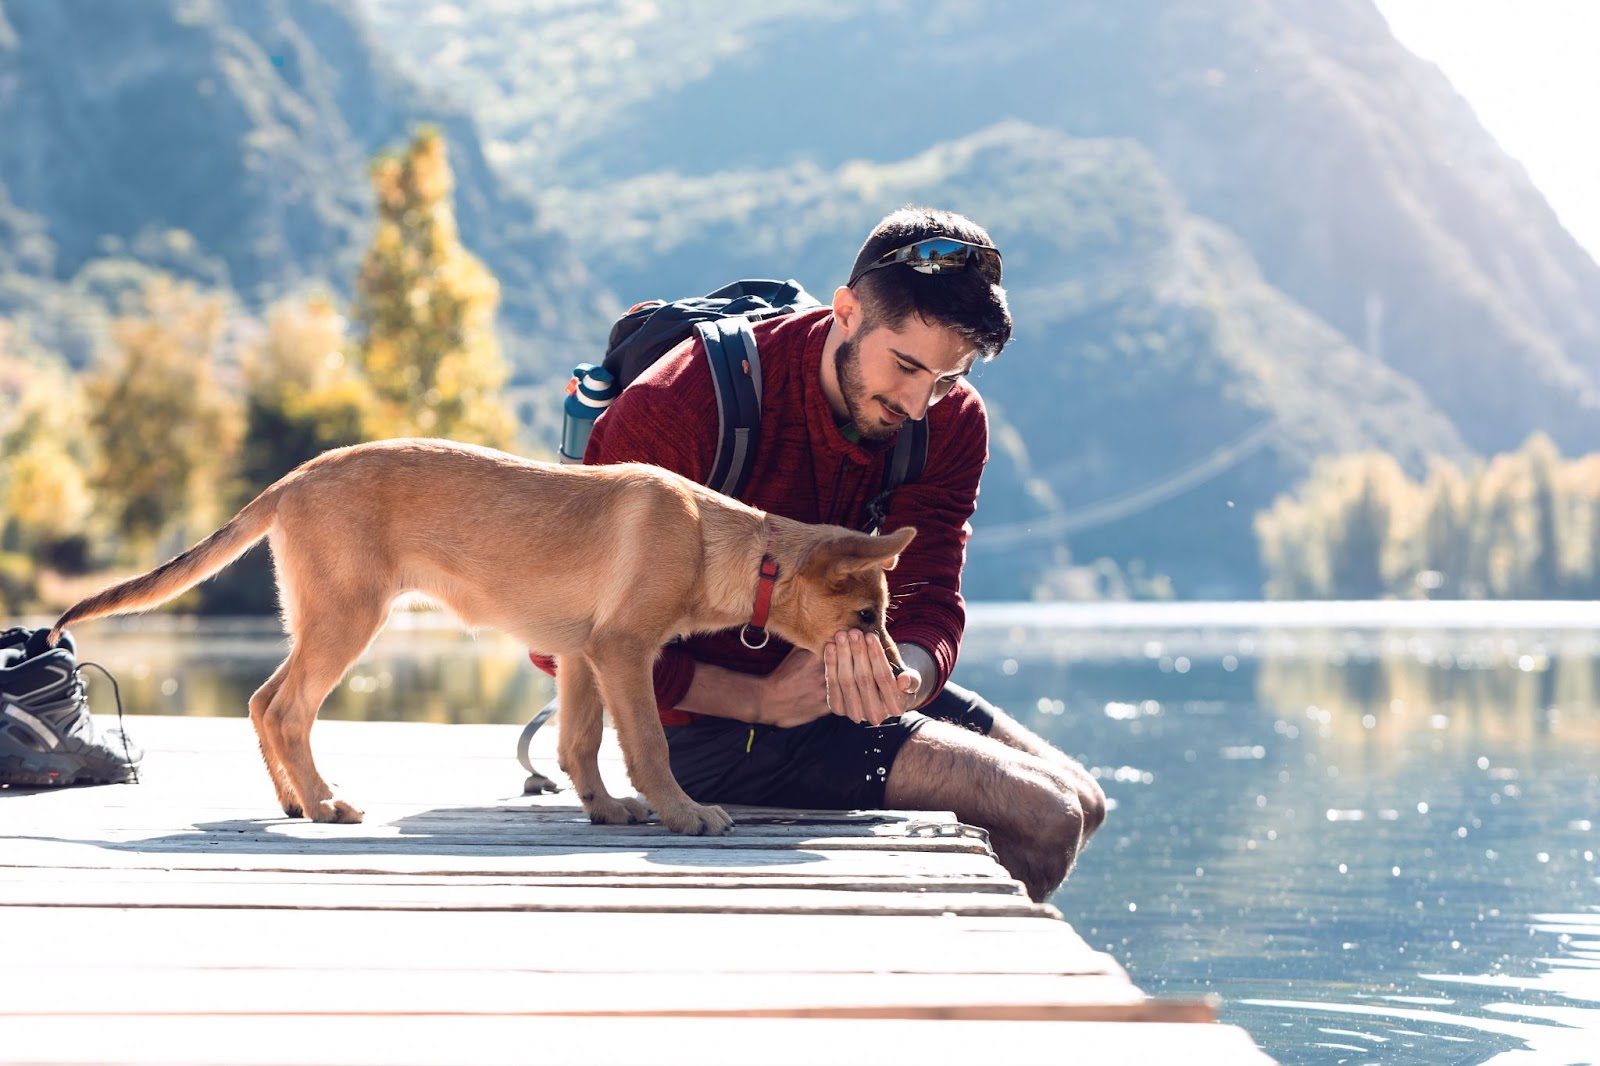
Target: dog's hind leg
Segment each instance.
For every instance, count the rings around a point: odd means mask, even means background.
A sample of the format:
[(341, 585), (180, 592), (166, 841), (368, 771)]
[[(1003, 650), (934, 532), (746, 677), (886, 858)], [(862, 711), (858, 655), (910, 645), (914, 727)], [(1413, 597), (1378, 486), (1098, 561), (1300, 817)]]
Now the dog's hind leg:
[(290, 662), (287, 658), (249, 699), (249, 711), (264, 761), (274, 786), (280, 806), (288, 817), (300, 817), (303, 813), (298, 797), (294, 792), (284, 769), (282, 757), (277, 747), (275, 732), (267, 728), (265, 724), (267, 710), (283, 682)]
[(557, 744), (559, 765), (571, 780), (586, 812), (594, 824), (633, 824), (644, 820), (649, 812), (643, 803), (631, 798), (618, 799), (610, 795), (599, 772), (598, 753), (603, 735), (603, 703), (592, 668), (581, 656), (557, 656), (557, 681), (559, 714)]
[(657, 812), (662, 822), (675, 832), (697, 835), (720, 835), (732, 826), (732, 819), (721, 807), (696, 804), (679, 786), (671, 771), (669, 750), (657, 710), (651, 671), (657, 647), (633, 639), (593, 639), (587, 656), (595, 674), (605, 705), (612, 713), (630, 779)]
[(303, 624), (295, 634), (292, 652), (282, 668), (284, 675), (262, 714), (263, 735), (270, 737), (262, 746), (275, 749), (284, 775), (305, 816), (316, 822), (361, 822), (364, 812), (334, 794), (315, 766), (308, 737), (320, 706), (351, 665), (355, 663), (387, 619), (387, 603), (380, 595), (340, 597), (340, 609), (322, 614), (308, 609), (302, 613)]

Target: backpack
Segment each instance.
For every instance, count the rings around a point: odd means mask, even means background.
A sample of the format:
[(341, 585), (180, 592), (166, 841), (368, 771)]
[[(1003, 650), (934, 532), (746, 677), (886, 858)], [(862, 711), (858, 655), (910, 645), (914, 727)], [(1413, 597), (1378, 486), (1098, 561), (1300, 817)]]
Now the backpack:
[[(718, 407), (719, 436), (715, 462), (706, 486), (738, 499), (749, 481), (760, 424), (762, 379), (758, 349), (752, 327), (754, 322), (823, 306), (795, 281), (753, 280), (736, 281), (704, 296), (671, 301), (653, 300), (636, 305), (613, 324), (602, 363), (621, 389), (627, 387), (654, 362), (694, 333), (701, 339), (709, 362)], [(925, 465), (928, 443), (927, 421), (911, 421), (897, 436), (886, 465), (884, 487), (869, 505), (874, 530), (885, 518), (889, 495), (895, 488), (920, 476)]]

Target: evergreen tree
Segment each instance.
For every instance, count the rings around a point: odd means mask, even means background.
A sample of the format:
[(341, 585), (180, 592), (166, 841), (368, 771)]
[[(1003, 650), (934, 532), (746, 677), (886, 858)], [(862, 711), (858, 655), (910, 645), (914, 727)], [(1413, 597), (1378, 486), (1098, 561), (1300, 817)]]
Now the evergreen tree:
[(1329, 564), (1331, 591), (1338, 598), (1373, 599), (1381, 597), (1387, 589), (1384, 570), (1384, 560), (1389, 541), (1393, 512), (1393, 498), (1385, 491), (1389, 484), (1376, 469), (1373, 457), (1357, 456), (1346, 465), (1345, 494), (1339, 502), (1339, 514), (1333, 525)]
[(1539, 433), (1532, 435), (1522, 448), (1529, 470), (1529, 507), (1532, 527), (1529, 543), (1530, 556), (1526, 569), (1526, 582), (1521, 594), (1531, 598), (1558, 598), (1566, 595), (1562, 545), (1557, 526), (1562, 504), (1557, 495), (1556, 479), (1561, 457), (1549, 436)]
[(1524, 505), (1525, 489), (1523, 482), (1526, 467), (1513, 452), (1494, 456), (1477, 482), (1475, 495), (1478, 521), (1473, 526), (1472, 569), (1483, 590), (1482, 595), (1498, 599), (1518, 598), (1522, 594), (1522, 571), (1527, 555), (1519, 541), (1518, 511)]
[(1460, 469), (1448, 461), (1438, 460), (1430, 465), (1429, 475), (1423, 490), (1423, 506), (1425, 514), (1417, 557), (1420, 592), (1430, 599), (1462, 599), (1468, 578), (1471, 490)]

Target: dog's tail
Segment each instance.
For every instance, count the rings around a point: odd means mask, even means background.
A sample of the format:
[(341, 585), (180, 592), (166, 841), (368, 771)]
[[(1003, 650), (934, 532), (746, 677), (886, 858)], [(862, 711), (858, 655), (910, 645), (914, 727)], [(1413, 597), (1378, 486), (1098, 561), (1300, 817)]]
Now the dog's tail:
[(113, 585), (73, 605), (57, 620), (48, 637), (48, 645), (54, 648), (62, 631), (71, 624), (105, 616), (136, 612), (160, 605), (217, 573), (241, 555), (266, 533), (273, 522), (284, 485), (280, 483), (265, 491), (216, 532), (181, 554), (146, 574)]

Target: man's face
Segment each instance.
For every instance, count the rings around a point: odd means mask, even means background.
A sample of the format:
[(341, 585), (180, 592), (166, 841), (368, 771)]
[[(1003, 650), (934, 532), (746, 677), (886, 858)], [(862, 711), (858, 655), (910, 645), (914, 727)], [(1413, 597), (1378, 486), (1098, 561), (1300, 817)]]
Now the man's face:
[(896, 329), (864, 323), (855, 336), (842, 340), (835, 351), (835, 373), (852, 423), (863, 439), (878, 440), (893, 437), (907, 419), (923, 419), (930, 407), (944, 397), (970, 369), (979, 354), (951, 328), (929, 324), (913, 315)]

